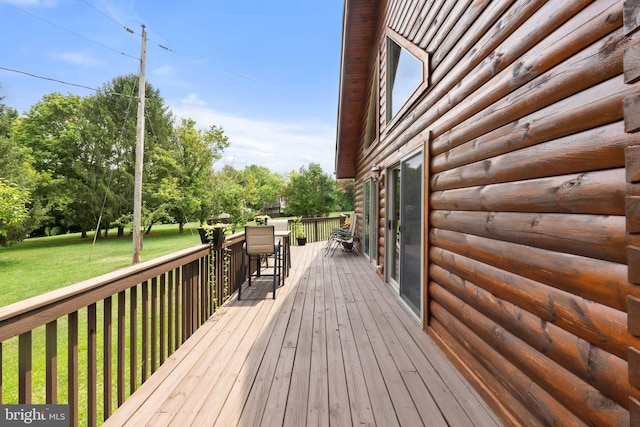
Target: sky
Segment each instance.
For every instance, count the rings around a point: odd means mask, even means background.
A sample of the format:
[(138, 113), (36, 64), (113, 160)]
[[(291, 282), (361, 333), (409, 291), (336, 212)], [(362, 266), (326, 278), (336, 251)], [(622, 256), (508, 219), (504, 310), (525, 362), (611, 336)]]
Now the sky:
[(203, 130), (214, 125), (223, 128), (231, 144), (215, 167), (228, 164), (238, 169), (253, 164), (267, 167), (273, 172), (285, 174), (317, 162), (328, 175), (334, 172), (343, 4), (342, 0), (67, 0), (0, 0), (0, 96), (4, 104), (24, 114), (48, 93), (90, 95), (117, 76), (139, 73), (142, 24), (148, 33), (146, 81), (156, 88), (176, 118), (192, 118)]

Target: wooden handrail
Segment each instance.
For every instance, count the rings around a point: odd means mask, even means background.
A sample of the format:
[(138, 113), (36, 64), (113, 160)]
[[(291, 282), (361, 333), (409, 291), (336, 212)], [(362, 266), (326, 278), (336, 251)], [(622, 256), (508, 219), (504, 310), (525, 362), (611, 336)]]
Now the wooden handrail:
[[(307, 240), (309, 243), (313, 242), (324, 241), (328, 239), (333, 229), (341, 227), (344, 225), (346, 217), (343, 215), (336, 217), (324, 217), (302, 218), (301, 221), (306, 232)], [(289, 228), (291, 229), (292, 220), (289, 220)]]
[[(17, 372), (18, 390), (8, 390), (6, 385), (0, 382), (0, 403), (58, 403), (58, 385), (67, 382), (67, 401), (69, 405), (70, 425), (97, 425), (100, 412), (105, 420), (113, 411), (113, 399), (120, 405), (231, 295), (241, 281), (240, 262), (244, 233), (229, 235), (221, 247), (214, 248), (203, 244), (109, 273), (0, 308), (0, 374), (9, 372), (4, 363), (10, 352), (2, 350), (14, 347), (19, 362)], [(46, 382), (46, 402), (37, 402), (33, 400), (32, 372), (40, 367), (33, 366), (34, 344), (39, 338), (44, 344), (45, 362), (41, 373)], [(68, 339), (61, 343), (58, 337), (59, 320), (66, 321)], [(67, 347), (67, 370), (57, 371), (57, 359)], [(46, 326), (46, 334), (34, 334), (34, 330)], [(100, 393), (98, 378), (103, 382)], [(86, 396), (86, 401), (80, 402), (80, 396)], [(98, 348), (98, 341), (102, 341), (102, 350)], [(98, 354), (104, 358), (99, 364)], [(86, 331), (79, 327), (86, 324)], [(86, 412), (80, 418), (81, 409)], [(17, 336), (17, 345), (12, 343)]]
[[(105, 419), (133, 393), (201, 325), (215, 312), (246, 278), (246, 272), (240, 271), (244, 233), (240, 232), (227, 237), (223, 245), (215, 248), (203, 244), (109, 273), (0, 308), (0, 375), (13, 375), (5, 365), (12, 365), (7, 359), (11, 353), (17, 356), (17, 390), (9, 390), (5, 383), (0, 382), (0, 403), (58, 403), (59, 385), (66, 382), (66, 393), (71, 425), (97, 426), (100, 418)], [(342, 226), (343, 217), (303, 219), (310, 242), (326, 239), (332, 228)], [(33, 371), (45, 378), (45, 393), (42, 398), (33, 399)], [(34, 366), (35, 348), (43, 347), (44, 366)], [(66, 349), (67, 369), (58, 370), (57, 358), (63, 356)], [(58, 333), (66, 322), (67, 334)], [(43, 334), (33, 333), (40, 328), (47, 331)]]

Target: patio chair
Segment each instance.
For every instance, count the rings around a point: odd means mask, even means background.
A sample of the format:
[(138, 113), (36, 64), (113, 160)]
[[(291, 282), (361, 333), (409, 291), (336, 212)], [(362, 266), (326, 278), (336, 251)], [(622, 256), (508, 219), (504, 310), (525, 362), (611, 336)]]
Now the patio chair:
[[(261, 261), (262, 257), (273, 256), (273, 274), (266, 274), (265, 276), (273, 276), (273, 299), (275, 299), (276, 287), (281, 275), (280, 268), (280, 242), (275, 239), (274, 225), (264, 225), (262, 226), (245, 226), (245, 242), (243, 246), (243, 254), (241, 262), (241, 271), (245, 272), (245, 258), (248, 258), (249, 275), (248, 280), (248, 286), (252, 285), (252, 277), (259, 277), (263, 276), (261, 270), (262, 268)], [(241, 299), (243, 275), (241, 273), (238, 289), (238, 300)], [(252, 273), (251, 264), (252, 259), (257, 261), (257, 267), (255, 275)]]
[[(286, 243), (289, 242), (290, 242), (291, 236), (290, 235), (286, 237), (287, 242), (285, 240), (285, 238), (280, 236), (276, 236), (276, 239), (280, 241), (281, 249), (281, 266), (285, 268), (285, 273), (289, 267), (291, 269), (291, 262), (290, 251), (284, 250)], [(274, 225), (274, 229), (276, 233), (281, 232), (285, 232), (289, 231), (288, 225), (289, 221), (286, 219), (282, 220), (272, 220), (270, 224)], [(286, 260), (282, 259), (286, 256)]]
[(341, 244), (348, 251), (355, 253), (354, 246), (354, 242), (356, 227), (356, 216), (352, 215), (349, 229), (342, 229), (338, 228), (334, 229), (328, 239), (325, 249), (324, 255), (326, 256), (330, 253), (332, 257), (337, 249)]

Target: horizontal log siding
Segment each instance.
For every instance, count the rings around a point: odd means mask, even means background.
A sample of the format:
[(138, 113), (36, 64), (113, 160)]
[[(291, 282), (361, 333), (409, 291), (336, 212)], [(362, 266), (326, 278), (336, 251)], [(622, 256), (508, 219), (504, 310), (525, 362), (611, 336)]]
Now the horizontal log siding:
[[(640, 235), (640, 205), (638, 205), (640, 189), (640, 145), (633, 145), (625, 148), (625, 176), (627, 184), (627, 196), (625, 200), (626, 230), (628, 238), (634, 238)], [(636, 1), (625, 1), (623, 7), (623, 22), (624, 34), (630, 39), (629, 48), (625, 50), (623, 60), (624, 80), (628, 87), (637, 89), (638, 71), (638, 64), (640, 60), (640, 52), (637, 33), (640, 28), (640, 4)], [(632, 388), (629, 401), (630, 425), (640, 425), (640, 399), (636, 396), (640, 388), (640, 345), (635, 343), (628, 346), (628, 379)], [(625, 131), (630, 132), (638, 132), (639, 99), (637, 93), (631, 93), (624, 101), (624, 115)], [(627, 325), (629, 333), (636, 337), (640, 337), (640, 299), (633, 295), (629, 295), (627, 302), (628, 321)], [(628, 279), (636, 286), (640, 285), (640, 256), (640, 247), (632, 242), (627, 248), (629, 270)]]
[[(639, 222), (625, 217), (634, 200), (625, 202), (625, 196), (640, 194), (630, 182), (625, 165), (625, 148), (640, 143), (639, 134), (629, 133), (638, 92), (637, 76), (623, 68), (623, 56), (633, 65), (638, 34), (623, 27), (623, 2), (614, 0), (565, 2), (490, 0), (455, 1), (451, 0), (389, 2), (381, 22), (430, 54), (429, 86), (413, 105), (402, 108), (401, 116), (386, 124), (386, 64), (384, 28), (378, 29), (377, 62), (371, 67), (378, 67), (380, 138), (357, 159), (356, 213), (362, 213), (362, 184), (373, 165), (390, 166), (418, 147), (427, 147), (429, 155), (428, 240), (428, 331), (508, 424), (583, 425), (628, 425), (630, 401), (640, 408), (640, 391), (628, 378), (629, 348), (640, 349), (640, 338), (627, 332), (627, 297), (640, 302), (640, 288), (628, 281), (628, 247), (640, 247), (639, 235), (626, 229)], [(379, 249), (381, 266), (385, 252), (386, 181), (380, 178)], [(363, 116), (362, 136), (367, 123)]]

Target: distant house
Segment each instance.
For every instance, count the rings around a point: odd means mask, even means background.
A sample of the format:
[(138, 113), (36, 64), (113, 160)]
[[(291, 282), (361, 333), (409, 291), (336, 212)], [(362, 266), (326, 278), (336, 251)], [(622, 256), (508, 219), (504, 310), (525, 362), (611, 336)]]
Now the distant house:
[(640, 425), (640, 179), (640, 14), (640, 1), (384, 0), (345, 0), (336, 157), (336, 178), (355, 178), (360, 249), (439, 346), (508, 425)]

